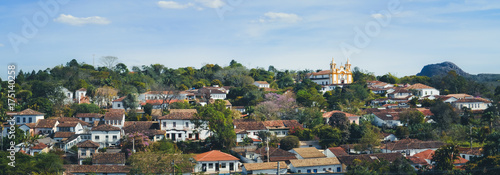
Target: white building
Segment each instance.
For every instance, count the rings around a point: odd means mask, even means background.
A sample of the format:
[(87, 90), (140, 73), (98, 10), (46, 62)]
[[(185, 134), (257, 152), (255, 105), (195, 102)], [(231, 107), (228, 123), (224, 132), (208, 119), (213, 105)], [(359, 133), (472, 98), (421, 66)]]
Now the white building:
[[(242, 167), (242, 174), (246, 175), (249, 174), (277, 174), (278, 164), (278, 162), (266, 162), (264, 163), (244, 163)], [(284, 161), (280, 161), (279, 164), (280, 174), (286, 174), (287, 170), (287, 165)]]
[(290, 165), (289, 165), (291, 173), (339, 173), (343, 171), (342, 166), (338, 159), (335, 157), (332, 157), (328, 158), (306, 159), (302, 159), (290, 160)]
[(345, 65), (346, 66), (341, 66), (337, 69), (336, 64), (332, 57), (332, 61), (330, 65), (330, 70), (325, 70), (317, 72), (312, 73), (307, 75), (309, 79), (310, 79), (314, 82), (320, 85), (341, 84), (350, 84), (354, 81), (353, 80), (351, 69), (351, 65), (348, 59)]
[(61, 92), (63, 93), (65, 97), (64, 102), (64, 104), (70, 104), (74, 102), (73, 99), (74, 95), (73, 97), (73, 92), (69, 91), (67, 88), (61, 87), (60, 88)]
[(407, 87), (404, 89), (412, 90), (416, 90), (417, 93), (412, 95), (421, 96), (419, 97), (430, 95), (438, 95), (440, 94), (439, 90), (438, 90), (434, 88), (423, 84), (418, 83)]
[(15, 124), (17, 125), (21, 125), (27, 123), (37, 123), (39, 119), (40, 120), (45, 118), (44, 117), (45, 114), (28, 108), (20, 112), (14, 113), (16, 112), (10, 113), (8, 113), (6, 114), (14, 117), (16, 122)]
[(38, 121), (35, 127), (35, 134), (49, 134), (53, 133), (57, 131), (57, 126), (59, 123), (57, 120), (53, 119), (42, 119)]
[(217, 150), (213, 150), (211, 151), (199, 154), (194, 157), (197, 163), (196, 164), (194, 170), (195, 173), (200, 172), (205, 172), (210, 174), (215, 173), (229, 173), (234, 172), (240, 170), (238, 168), (240, 164), (239, 159), (229, 154), (221, 152), (222, 151)]
[(110, 125), (104, 124), (105, 125), (100, 125), (91, 129), (91, 139), (92, 141), (100, 144), (100, 148), (114, 146), (118, 145), (121, 137), (121, 129)]
[(77, 103), (79, 104), (83, 101), (86, 96), (86, 94), (87, 90), (85, 88), (81, 88), (81, 89), (75, 91), (75, 98)]
[(252, 84), (260, 88), (270, 88), (270, 84), (268, 82), (264, 81), (256, 81)]
[(105, 124), (111, 125), (115, 127), (117, 127), (121, 129), (124, 125), (125, 119), (125, 110), (119, 109), (109, 109), (106, 113), (104, 117), (104, 120)]
[(78, 150), (78, 156), (79, 164), (82, 165), (82, 161), (87, 158), (91, 158), (94, 154), (98, 153), (99, 144), (90, 140), (86, 140), (77, 144)]
[(75, 117), (85, 122), (92, 124), (95, 122), (93, 121), (101, 121), (102, 116), (103, 118), (102, 114), (94, 113), (79, 113), (75, 115)]
[(491, 101), (481, 98), (463, 98), (465, 99), (460, 99), (452, 103), (455, 108), (460, 109), (465, 108), (463, 107), (468, 108), (474, 111), (475, 110), (484, 110), (491, 106)]
[(123, 97), (121, 97), (112, 101), (112, 109), (125, 109), (124, 106), (123, 100), (127, 97), (125, 96)]
[(258, 135), (259, 132), (262, 131), (268, 131), (266, 127), (263, 123), (262, 121), (233, 121), (235, 131), (236, 130), (242, 130), (246, 132), (247, 134), (246, 136), (253, 139), (260, 139)]
[(157, 118), (160, 122), (160, 128), (166, 132), (165, 137), (174, 141), (197, 140), (203, 140), (210, 136), (210, 132), (206, 129), (202, 129), (197, 131), (194, 124), (191, 120), (194, 119), (194, 115), (197, 113), (196, 109), (171, 109), (170, 114)]

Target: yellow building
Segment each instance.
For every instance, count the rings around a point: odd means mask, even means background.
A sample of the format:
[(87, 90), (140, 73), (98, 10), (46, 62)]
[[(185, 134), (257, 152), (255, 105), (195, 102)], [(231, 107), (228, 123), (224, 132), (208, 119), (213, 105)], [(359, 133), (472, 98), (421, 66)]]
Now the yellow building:
[(320, 85), (342, 84), (351, 84), (353, 81), (352, 73), (351, 69), (351, 65), (348, 59), (347, 60), (347, 64), (346, 62), (345, 66), (341, 66), (338, 68), (333, 58), (332, 57), (332, 61), (330, 64), (330, 70), (325, 70), (317, 72), (311, 73), (309, 77), (312, 81)]

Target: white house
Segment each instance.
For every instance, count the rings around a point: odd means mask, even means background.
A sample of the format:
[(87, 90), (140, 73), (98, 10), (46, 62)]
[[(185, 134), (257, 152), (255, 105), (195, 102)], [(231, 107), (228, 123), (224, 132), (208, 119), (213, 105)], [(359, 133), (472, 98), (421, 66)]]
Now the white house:
[(474, 147), (472, 148), (458, 148), (460, 155), (463, 158), (470, 161), (473, 158), (479, 157), (483, 156), (482, 152), (482, 148), (480, 147)]
[(53, 137), (54, 139), (55, 140), (59, 142), (62, 142), (63, 139), (67, 139), (76, 134), (73, 132), (56, 132)]
[(247, 137), (254, 139), (260, 139), (258, 135), (258, 132), (263, 131), (268, 131), (266, 127), (263, 123), (262, 121), (233, 121), (234, 129), (243, 130), (247, 133)]
[(390, 128), (394, 128), (398, 126), (403, 126), (402, 122), (400, 121), (399, 114), (401, 113), (393, 110), (380, 110), (382, 111), (372, 113), (372, 116), (374, 116), (373, 124), (380, 127), (385, 126), (389, 127)]
[(394, 88), (396, 89), (392, 92), (387, 94), (387, 97), (390, 98), (405, 98), (409, 96), (413, 95), (411, 91), (405, 88)]
[(260, 88), (270, 88), (270, 84), (268, 82), (264, 81), (256, 81), (252, 84)]
[(326, 158), (306, 159), (302, 159), (290, 160), (290, 165), (289, 163), (290, 171), (293, 173), (339, 173), (343, 171), (342, 166), (338, 159), (335, 157), (329, 157), (331, 158)]
[(14, 113), (16, 112), (10, 113), (8, 113), (6, 114), (14, 117), (16, 122), (15, 124), (17, 125), (21, 125), (27, 123), (36, 123), (40, 120), (45, 118), (44, 117), (45, 114), (28, 108), (20, 112)]
[(417, 93), (412, 95), (421, 96), (419, 97), (430, 95), (438, 95), (440, 94), (439, 90), (438, 90), (434, 88), (423, 84), (418, 83), (407, 87), (404, 89), (411, 90), (416, 90)]
[(79, 134), (84, 133), (84, 129), (82, 125), (80, 123), (76, 122), (62, 122), (57, 125), (57, 132), (74, 132), (75, 134)]
[(83, 102), (86, 97), (87, 90), (84, 88), (82, 88), (75, 91), (75, 98), (77, 103), (79, 104)]
[(268, 121), (263, 121), (263, 123), (268, 130), (270, 132), (276, 136), (279, 137), (283, 137), (287, 136), (290, 129), (297, 128), (302, 128), (302, 124), (301, 124), (296, 120), (270, 120)]
[(73, 92), (69, 91), (67, 88), (61, 87), (60, 88), (61, 92), (63, 93), (65, 97), (64, 102), (64, 104), (70, 104), (74, 102), (73, 99)]
[(384, 144), (381, 145), (381, 152), (384, 153), (394, 153), (396, 152), (401, 153), (405, 153), (410, 156), (414, 156), (413, 155), (429, 149), (432, 150), (436, 150), (442, 146), (444, 145), (444, 143), (439, 141), (423, 141), (416, 139), (403, 139), (398, 141), (392, 142), (388, 142)]
[(347, 156), (349, 155), (343, 148), (339, 147), (331, 147), (329, 148), (324, 150), (323, 153), (326, 157), (334, 157)]
[(86, 140), (77, 144), (78, 150), (78, 156), (79, 164), (82, 165), (82, 161), (87, 158), (91, 158), (94, 154), (98, 153), (99, 144), (90, 140)]
[(279, 161), (281, 162), (275, 162), (255, 163), (244, 163), (242, 167), (242, 174), (246, 175), (249, 174), (277, 174), (278, 164), (279, 163), (280, 174), (286, 174), (287, 170), (287, 164), (283, 161)]
[(102, 114), (94, 113), (79, 113), (75, 115), (75, 117), (85, 122), (92, 124), (95, 122), (93, 121), (101, 121), (102, 116), (103, 118)]
[(127, 97), (125, 96), (123, 97), (121, 97), (112, 101), (112, 109), (125, 109), (124, 106), (123, 100)]
[(125, 119), (125, 110), (121, 109), (109, 109), (106, 113), (104, 117), (104, 120), (105, 124), (111, 125), (117, 127), (121, 129), (124, 125)]
[(322, 158), (326, 158), (326, 156), (320, 151), (317, 148), (313, 147), (307, 147), (303, 148), (294, 148), (288, 151), (295, 154), (298, 160), (299, 159), (305, 159)]
[(458, 109), (462, 109), (464, 107), (468, 108), (474, 111), (477, 110), (484, 110), (491, 106), (491, 101), (487, 100), (483, 98), (463, 98), (465, 99), (460, 99), (452, 103), (454, 107)]
[(194, 173), (201, 172), (205, 172), (210, 174), (215, 173), (229, 173), (237, 171), (239, 171), (239, 168), (240, 164), (239, 159), (229, 154), (221, 152), (222, 151), (217, 150), (213, 150), (211, 151), (199, 154), (193, 157), (197, 162), (194, 169)]
[(203, 140), (210, 136), (210, 132), (206, 129), (202, 129), (197, 131), (193, 122), (191, 121), (197, 113), (196, 109), (171, 109), (170, 114), (157, 118), (160, 122), (160, 129), (166, 131), (165, 137), (174, 141), (197, 140)]
[(62, 140), (61, 144), (60, 142), (60, 148), (61, 148), (65, 151), (69, 150), (70, 149), (74, 146), (75, 146), (79, 143), (84, 141), (92, 139), (91, 138), (91, 134), (75, 134), (65, 140)]
[(59, 123), (57, 120), (53, 119), (41, 119), (40, 121), (39, 119), (35, 127), (35, 134), (49, 134), (53, 133), (57, 131), (57, 126)]
[(105, 124), (92, 128), (91, 133), (91, 139), (92, 141), (100, 144), (100, 148), (114, 146), (118, 145), (120, 143), (121, 133), (121, 129), (117, 127)]
[(30, 148), (30, 154), (31, 156), (35, 156), (40, 153), (48, 153), (49, 151), (49, 149), (47, 145), (43, 143), (38, 143), (38, 144)]

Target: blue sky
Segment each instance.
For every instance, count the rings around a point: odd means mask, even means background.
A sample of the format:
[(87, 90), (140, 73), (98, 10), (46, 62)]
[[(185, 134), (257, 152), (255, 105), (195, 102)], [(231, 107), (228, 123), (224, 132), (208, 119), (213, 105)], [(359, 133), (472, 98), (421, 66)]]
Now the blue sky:
[[(66, 63), (73, 59), (91, 64), (95, 53), (95, 66), (100, 65), (99, 58), (110, 55), (115, 56), (129, 67), (160, 63), (172, 68), (191, 66), (199, 68), (208, 62), (225, 66), (233, 59), (250, 68), (274, 66), (279, 69), (303, 70), (328, 69), (330, 60), (333, 56), (338, 64), (345, 63), (348, 56), (352, 65), (379, 75), (390, 72), (398, 76), (413, 75), (419, 72), (424, 65), (451, 60), (468, 73), (500, 73), (500, 2), (476, 0), (455, 1), (419, 0), (381, 0), (377, 1), (363, 0), (338, 1), (326, 0), (277, 0), (273, 1), (251, 0), (185, 0), (181, 1), (125, 0), (116, 1), (78, 0), (51, 0), (29, 1), (5, 0), (0, 3), (0, 70), (6, 70), (8, 64), (14, 62), (24, 71), (42, 70)], [(7, 71), (2, 71), (0, 75), (5, 81)], [(47, 11), (42, 4), (50, 4)]]

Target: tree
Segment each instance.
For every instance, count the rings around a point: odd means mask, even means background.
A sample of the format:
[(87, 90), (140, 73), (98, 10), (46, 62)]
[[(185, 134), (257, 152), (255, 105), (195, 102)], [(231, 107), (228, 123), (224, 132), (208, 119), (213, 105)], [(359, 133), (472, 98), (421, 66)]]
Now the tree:
[(329, 120), (328, 124), (334, 127), (338, 128), (343, 131), (348, 130), (350, 121), (349, 120), (344, 113), (340, 112), (336, 112), (334, 113), (333, 113), (329, 119)]
[(444, 145), (440, 148), (436, 150), (434, 154), (433, 153), (432, 161), (435, 162), (435, 166), (432, 170), (445, 171), (449, 171), (453, 169), (454, 165), (454, 160), (459, 158), (460, 156), (457, 146), (448, 144), (449, 145)]
[(485, 144), (483, 148), (483, 153), (485, 157), (488, 156), (493, 156), (500, 155), (500, 132), (498, 131), (497, 131), (490, 134), (486, 137)]
[(194, 161), (192, 157), (194, 155), (184, 154), (172, 154), (153, 152), (139, 152), (131, 155), (128, 162), (130, 162), (131, 170), (130, 174), (169, 174), (175, 171), (176, 174), (189, 173), (192, 171), (195, 165)]
[[(118, 90), (115, 89), (109, 86), (105, 86), (107, 85), (104, 86), (96, 89), (96, 90), (94, 98), (96, 98), (96, 100), (99, 106), (104, 106), (108, 107), (111, 106), (114, 96), (115, 98), (118, 94)], [(104, 102), (104, 104), (101, 104), (101, 102)]]
[(310, 128), (314, 128), (315, 126), (323, 124), (324, 122), (322, 115), (323, 114), (318, 107), (306, 107), (304, 108), (299, 108), (296, 117), (291, 119), (295, 119), (305, 127)]
[(58, 174), (62, 172), (63, 170), (63, 161), (58, 155), (51, 153), (39, 153), (41, 154), (37, 154), (34, 158), (34, 162), (35, 160), (34, 167), (37, 168), (33, 171), (39, 174)]
[(313, 129), (314, 134), (318, 137), (320, 141), (319, 144), (324, 148), (338, 146), (346, 141), (347, 138), (343, 137), (343, 135), (342, 131), (337, 128), (334, 128), (328, 125), (319, 125), (314, 128)]
[(442, 130), (444, 130), (449, 127), (454, 123), (459, 123), (460, 119), (457, 113), (451, 105), (447, 103), (441, 102), (443, 101), (438, 101), (434, 106), (430, 108), (431, 112), (435, 115), (430, 118), (435, 121), (437, 126)]
[(478, 159), (469, 161), (465, 166), (465, 169), (469, 172), (475, 175), (490, 174), (500, 174), (500, 155), (496, 155), (494, 156), (484, 156)]
[(236, 137), (233, 125), (233, 118), (231, 110), (226, 108), (224, 101), (220, 100), (216, 100), (214, 104), (208, 104), (200, 108), (193, 121), (196, 129), (204, 128), (209, 130), (213, 132), (212, 140), (214, 141), (213, 147), (222, 149), (227, 150), (231, 149), (235, 145)]
[(369, 123), (365, 122), (362, 127), (364, 128), (363, 131), (363, 135), (360, 140), (359, 143), (359, 147), (357, 148), (356, 149), (360, 151), (368, 150), (372, 150), (370, 151), (373, 152), (373, 148), (378, 146), (381, 144), (380, 141), (381, 137), (380, 130), (379, 128), (374, 126)]
[(299, 146), (300, 139), (296, 136), (290, 135), (285, 137), (280, 141), (280, 148), (285, 150), (287, 151), (294, 148), (298, 148)]
[(117, 57), (113, 56), (104, 56), (106, 57), (102, 57), (101, 56), (100, 61), (102, 65), (110, 70), (112, 70), (114, 66), (115, 66), (118, 59)]
[(408, 159), (403, 158), (399, 158), (397, 159), (391, 163), (389, 167), (390, 173), (395, 174), (403, 174), (412, 175), (416, 175), (415, 169), (413, 168)]
[(400, 116), (400, 121), (408, 126), (417, 124), (421, 124), (425, 122), (425, 117), (423, 113), (417, 110), (409, 110), (402, 112), (398, 115)]
[[(126, 135), (122, 143), (122, 148), (121, 146), (122, 151), (128, 154), (127, 156), (133, 154), (131, 153), (136, 152), (146, 151), (146, 150), (152, 143), (147, 136), (142, 133), (131, 133), (133, 134)], [(135, 151), (133, 149), (135, 146)]]
[(500, 102), (493, 102), (484, 112), (483, 116), (482, 116), (481, 120), (487, 123), (488, 123), (489, 128), (493, 128), (493, 123), (497, 121), (500, 116), (500, 108), (498, 104)]

